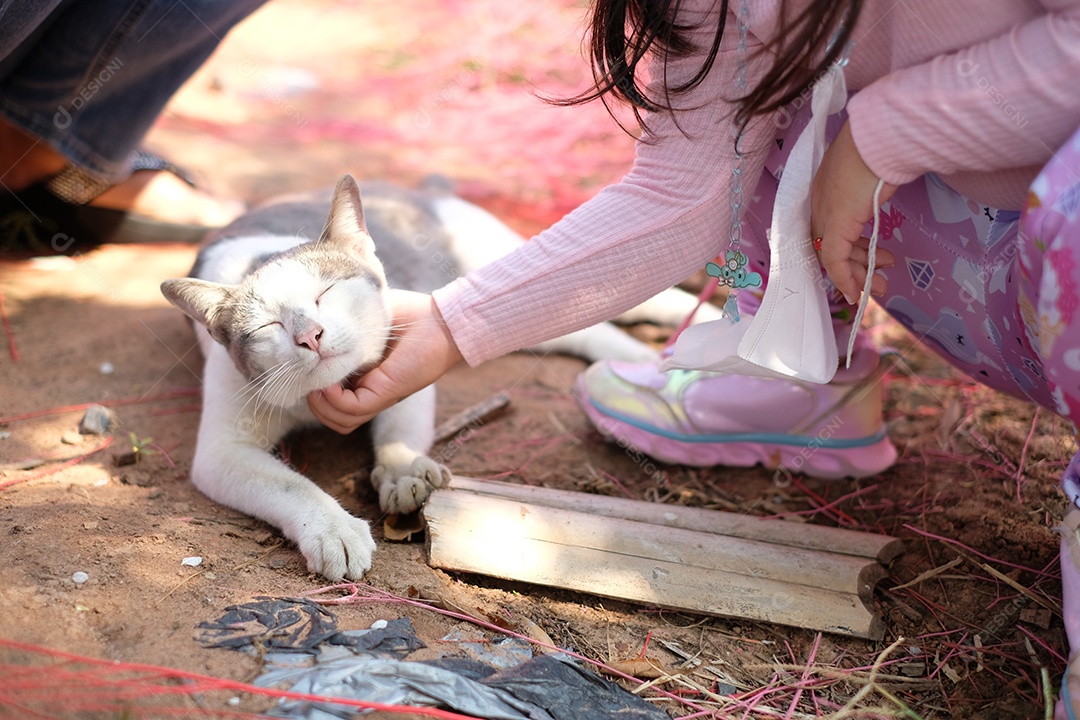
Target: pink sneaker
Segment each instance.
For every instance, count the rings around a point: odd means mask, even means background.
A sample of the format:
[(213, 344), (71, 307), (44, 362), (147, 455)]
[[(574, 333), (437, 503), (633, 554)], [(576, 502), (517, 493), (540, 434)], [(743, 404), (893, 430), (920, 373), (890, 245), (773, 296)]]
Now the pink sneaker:
[(662, 462), (695, 466), (752, 466), (759, 463), (769, 468), (781, 467), (817, 478), (865, 477), (879, 473), (893, 464), (898, 453), (887, 437), (882, 411), (880, 356), (867, 340), (859, 338), (850, 369), (841, 368), (828, 386), (787, 379), (770, 379), (682, 370), (659, 373), (657, 365), (606, 361), (595, 363), (579, 376), (577, 386), (578, 399), (588, 417), (609, 440), (634, 448)]

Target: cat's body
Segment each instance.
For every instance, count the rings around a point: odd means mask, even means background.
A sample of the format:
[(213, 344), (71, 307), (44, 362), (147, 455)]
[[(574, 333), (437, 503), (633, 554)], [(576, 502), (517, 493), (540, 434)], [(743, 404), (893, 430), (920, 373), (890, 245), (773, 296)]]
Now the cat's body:
[[(357, 579), (369, 568), (374, 545), (367, 523), (347, 513), (332, 497), (269, 452), (290, 430), (317, 423), (306, 403), (307, 393), (336, 383), (379, 362), (391, 333), (391, 315), (384, 296), (387, 287), (427, 292), (514, 249), (523, 240), (491, 215), (439, 188), (416, 192), (383, 185), (364, 188), (363, 207), (355, 180), (346, 175), (331, 196), (290, 199), (249, 213), (207, 240), (188, 279), (168, 280), (161, 286), (166, 297), (194, 319), (205, 360), (203, 408), (192, 472), (193, 482), (208, 497), (273, 524), (298, 545), (310, 569), (332, 579)], [(449, 471), (425, 455), (432, 444), (435, 413), (434, 387), (429, 387), (381, 413), (370, 423), (376, 463), (371, 476), (383, 510), (394, 513), (416, 510), (432, 490), (449, 480)], [(656, 354), (615, 327), (604, 324), (547, 344), (541, 349), (570, 351), (592, 360), (608, 357), (645, 361)], [(692, 297), (668, 297), (659, 320), (671, 322), (687, 312)]]

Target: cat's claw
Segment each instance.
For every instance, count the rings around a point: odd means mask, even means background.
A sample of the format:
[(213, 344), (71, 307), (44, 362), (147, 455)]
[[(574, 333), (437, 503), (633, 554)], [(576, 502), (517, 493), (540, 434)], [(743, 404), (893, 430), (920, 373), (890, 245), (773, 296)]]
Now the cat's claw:
[(372, 555), (376, 547), (367, 522), (349, 515), (345, 517), (329, 520), (321, 530), (299, 544), (302, 553), (307, 561), (308, 569), (333, 581), (345, 580), (359, 580), (372, 565)]
[(403, 514), (413, 512), (419, 508), (435, 488), (445, 486), (451, 480), (451, 473), (446, 467), (425, 456), (418, 456), (407, 466), (378, 465), (372, 472), (372, 482), (379, 492), (380, 506), (386, 512), (394, 514)]

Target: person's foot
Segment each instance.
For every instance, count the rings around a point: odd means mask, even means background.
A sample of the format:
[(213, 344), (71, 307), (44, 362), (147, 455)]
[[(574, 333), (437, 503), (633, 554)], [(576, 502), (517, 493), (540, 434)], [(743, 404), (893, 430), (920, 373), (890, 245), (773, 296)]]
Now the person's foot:
[(611, 361), (597, 362), (578, 377), (576, 394), (584, 411), (600, 432), (610, 440), (664, 462), (695, 466), (752, 466), (781, 467), (817, 478), (863, 477), (879, 473), (893, 464), (898, 453), (887, 437), (883, 417), (878, 353), (866, 339), (859, 339), (850, 369), (841, 368), (832, 382), (821, 386), (790, 379), (770, 379), (682, 370), (660, 373), (656, 364), (641, 365)]
[[(96, 207), (133, 213), (163, 223), (217, 227), (227, 224), (244, 210), (244, 204), (238, 200), (220, 199), (194, 187), (172, 172), (164, 170), (142, 170), (136, 172), (127, 179), (112, 186), (86, 204), (91, 207)], [(17, 193), (46, 180), (60, 172), (68, 165), (66, 159), (45, 143), (0, 120), (0, 181), (8, 190)]]

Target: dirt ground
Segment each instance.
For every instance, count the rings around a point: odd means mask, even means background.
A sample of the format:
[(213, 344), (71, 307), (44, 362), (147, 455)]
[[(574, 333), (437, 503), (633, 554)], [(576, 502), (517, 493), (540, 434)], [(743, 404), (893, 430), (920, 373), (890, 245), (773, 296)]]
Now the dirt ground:
[[(647, 655), (670, 674), (644, 693), (677, 717), (694, 710), (655, 693), (658, 687), (729, 717), (825, 717), (850, 703), (846, 717), (1043, 718), (1046, 693), (1056, 693), (1065, 651), (1055, 527), (1065, 507), (1055, 484), (1076, 446), (1068, 422), (966, 381), (887, 319), (875, 315), (872, 331), (901, 355), (884, 382), (889, 433), (901, 452), (897, 466), (867, 481), (824, 482), (757, 469), (697, 469), (641, 463), (591, 430), (570, 392), (581, 360), (516, 354), (474, 369), (459, 367), (438, 384), (440, 420), (501, 390), (510, 394), (513, 409), (458, 443), (436, 447), (454, 473), (888, 533), (908, 542), (874, 599), (888, 629), (884, 641), (867, 642), (760, 623), (692, 615), (474, 576), (453, 576), (428, 567), (421, 545), (382, 541), (367, 584), (403, 597), (437, 598), (477, 616), (499, 616), (517, 628), (532, 620), (558, 644), (604, 663)], [(13, 343), (0, 356), (0, 633), (2, 662), (27, 669), (55, 664), (43, 649), (111, 661), (156, 665), (247, 683), (259, 673), (254, 657), (202, 647), (193, 638), (196, 625), (258, 595), (298, 596), (323, 585), (271, 527), (208, 501), (187, 482), (198, 419), (200, 360), (191, 328), (157, 291), (161, 279), (187, 273), (195, 248), (163, 245), (80, 249), (74, 257), (0, 260), (0, 289)], [(633, 146), (600, 107), (552, 108), (534, 95), (579, 90), (588, 77), (578, 53), (581, 10), (572, 3), (424, 2), (305, 3), (283, 0), (266, 7), (236, 30), (169, 107), (147, 144), (198, 172), (207, 186), (256, 202), (279, 192), (327, 186), (343, 171), (408, 183), (432, 171), (456, 178), (464, 195), (500, 214), (527, 235), (551, 222), (627, 170)], [(271, 705), (267, 697), (231, 691), (179, 692), (127, 696), (131, 710), (106, 712), (91, 703), (92, 676), (73, 677), (13, 702), (21, 674), (9, 666), (0, 679), (0, 717), (174, 717), (181, 708), (255, 713)], [(287, 440), (288, 457), (357, 515), (378, 521), (377, 501), (366, 480), (371, 455), (365, 438), (310, 431)], [(448, 651), (442, 638), (454, 630), (489, 640), (493, 633), (419, 607), (388, 601), (335, 606), (342, 628), (367, 628), (374, 620), (407, 616), (428, 645)], [(111, 443), (73, 433), (86, 403), (112, 403), (120, 421)], [(683, 671), (673, 647), (720, 671), (737, 693), (722, 698), (715, 673)], [(115, 463), (134, 441), (150, 451), (136, 466)], [(638, 327), (643, 336), (660, 341), (664, 331)], [(870, 683), (871, 666), (881, 658), (880, 678)], [(180, 564), (189, 556), (203, 557), (198, 568)]]

